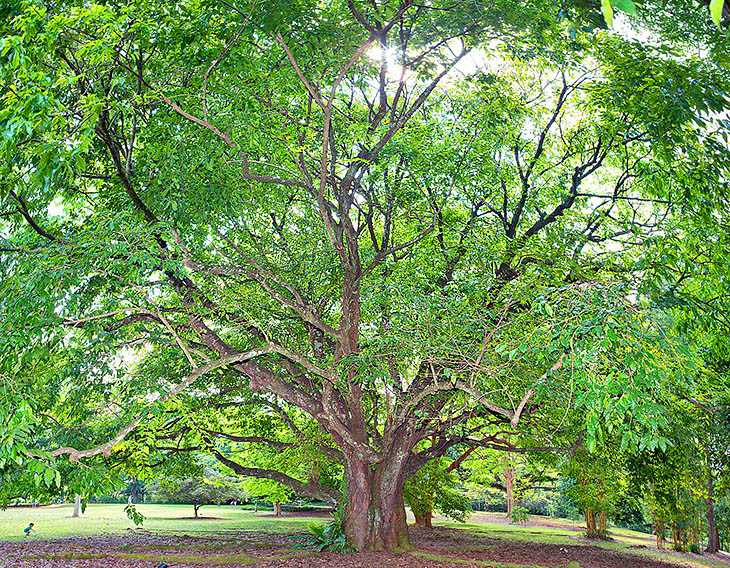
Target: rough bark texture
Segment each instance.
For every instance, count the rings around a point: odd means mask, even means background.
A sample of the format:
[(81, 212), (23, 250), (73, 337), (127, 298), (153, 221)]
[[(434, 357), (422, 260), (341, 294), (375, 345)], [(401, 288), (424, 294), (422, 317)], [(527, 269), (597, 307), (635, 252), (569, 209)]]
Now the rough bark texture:
[(277, 517), (282, 515), (282, 509), (281, 502), (279, 501), (275, 501), (273, 505), (274, 516), (278, 516)]
[(373, 469), (366, 460), (356, 461), (347, 464), (346, 471), (349, 499), (345, 511), (345, 531), (356, 550), (392, 550), (410, 548), (410, 544), (403, 493), (403, 468), (393, 464), (384, 463)]

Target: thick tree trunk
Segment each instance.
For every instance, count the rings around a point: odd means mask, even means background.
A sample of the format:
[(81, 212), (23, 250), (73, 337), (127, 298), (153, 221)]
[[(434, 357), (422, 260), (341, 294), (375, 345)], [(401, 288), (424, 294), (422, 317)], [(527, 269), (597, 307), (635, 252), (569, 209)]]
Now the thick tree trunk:
[(72, 517), (80, 517), (81, 513), (81, 499), (80, 495), (76, 495), (75, 497), (74, 504), (74, 509)]
[(716, 553), (720, 550), (719, 541), (719, 536), (714, 511), (714, 483), (712, 477), (709, 477), (708, 486), (708, 494), (706, 500), (706, 513), (708, 525), (708, 543), (705, 552), (712, 553)]
[(420, 512), (414, 512), (414, 514), (416, 525), (422, 528), (432, 528), (432, 517), (433, 515), (431, 510)]
[(282, 508), (280, 500), (273, 503), (274, 515), (274, 516), (278, 516), (277, 517), (282, 515)]
[(404, 477), (402, 464), (385, 461), (373, 469), (367, 460), (351, 459), (346, 466), (348, 501), (345, 511), (344, 530), (356, 550), (396, 550), (410, 547), (403, 492)]

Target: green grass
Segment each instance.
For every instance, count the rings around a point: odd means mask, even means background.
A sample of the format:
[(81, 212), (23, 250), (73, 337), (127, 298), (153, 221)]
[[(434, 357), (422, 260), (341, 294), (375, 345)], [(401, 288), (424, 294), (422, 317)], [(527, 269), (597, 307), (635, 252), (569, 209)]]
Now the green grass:
[[(165, 505), (143, 504), (136, 507), (146, 518), (141, 529), (147, 531), (174, 534), (199, 534), (216, 533), (223, 536), (226, 532), (249, 531), (276, 532), (293, 532), (305, 530), (309, 523), (323, 520), (319, 517), (283, 517), (279, 519), (267, 516), (269, 512), (256, 513), (229, 506), (201, 507), (200, 514), (218, 519), (184, 519), (193, 515), (193, 507), (188, 505)], [(0, 512), (0, 538), (4, 540), (20, 540), (25, 538), (22, 531), (31, 522), (35, 522), (36, 536), (27, 538), (53, 538), (122, 532), (136, 528), (124, 513), (124, 505), (111, 504), (90, 504), (81, 518), (72, 518), (73, 504), (32, 508), (10, 508)]]

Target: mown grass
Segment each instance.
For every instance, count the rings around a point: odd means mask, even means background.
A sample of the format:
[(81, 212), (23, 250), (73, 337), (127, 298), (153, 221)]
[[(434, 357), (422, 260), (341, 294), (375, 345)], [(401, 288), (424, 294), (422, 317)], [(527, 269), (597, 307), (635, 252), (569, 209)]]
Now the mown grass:
[[(214, 519), (189, 519), (193, 512), (192, 505), (169, 505), (141, 504), (136, 507), (146, 518), (140, 530), (156, 533), (197, 535), (207, 535), (213, 533), (223, 537), (227, 533), (246, 531), (257, 531), (277, 533), (303, 531), (309, 523), (323, 520), (316, 517), (270, 517), (270, 512), (255, 513), (243, 510), (239, 507), (223, 506), (202, 507), (199, 514), (218, 518)], [(23, 530), (30, 522), (34, 522), (36, 535), (26, 538), (53, 538), (94, 535), (108, 533), (118, 533), (138, 528), (125, 516), (124, 505), (110, 504), (89, 504), (81, 517), (72, 519), (73, 505), (66, 504), (34, 508), (9, 508), (0, 512), (0, 540), (24, 540)]]

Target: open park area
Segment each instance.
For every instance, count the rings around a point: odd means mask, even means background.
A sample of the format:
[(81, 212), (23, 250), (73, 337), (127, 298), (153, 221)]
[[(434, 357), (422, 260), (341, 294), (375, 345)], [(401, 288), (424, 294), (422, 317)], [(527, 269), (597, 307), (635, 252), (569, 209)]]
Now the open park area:
[(710, 568), (728, 565), (730, 549), (730, 0), (0, 0), (0, 564), (1, 568), (244, 566), (277, 567)]
[[(275, 518), (269, 513), (255, 513), (228, 506), (212, 507), (207, 518), (187, 519), (190, 507), (177, 505), (141, 505), (140, 509), (147, 517), (143, 528), (137, 528), (125, 518), (122, 505), (92, 505), (81, 518), (71, 518), (72, 507), (68, 505), (12, 509), (0, 513), (0, 566), (54, 568), (67, 567), (130, 568), (155, 567), (162, 561), (172, 568), (228, 566), (255, 566), (263, 568), (311, 567), (376, 568), (476, 567), (503, 568), (718, 568), (730, 566), (730, 554), (688, 556), (656, 549), (651, 535), (613, 528), (610, 541), (590, 542), (581, 535), (582, 528), (568, 521), (536, 517), (524, 526), (507, 523), (502, 514), (477, 513), (465, 524), (436, 520), (433, 529), (415, 529), (412, 536), (413, 548), (405, 551), (338, 554), (317, 551), (311, 548), (296, 549), (296, 536), (305, 533), (307, 525), (324, 521), (321, 516), (292, 515)], [(22, 527), (32, 518), (38, 528), (35, 536), (22, 537)]]

